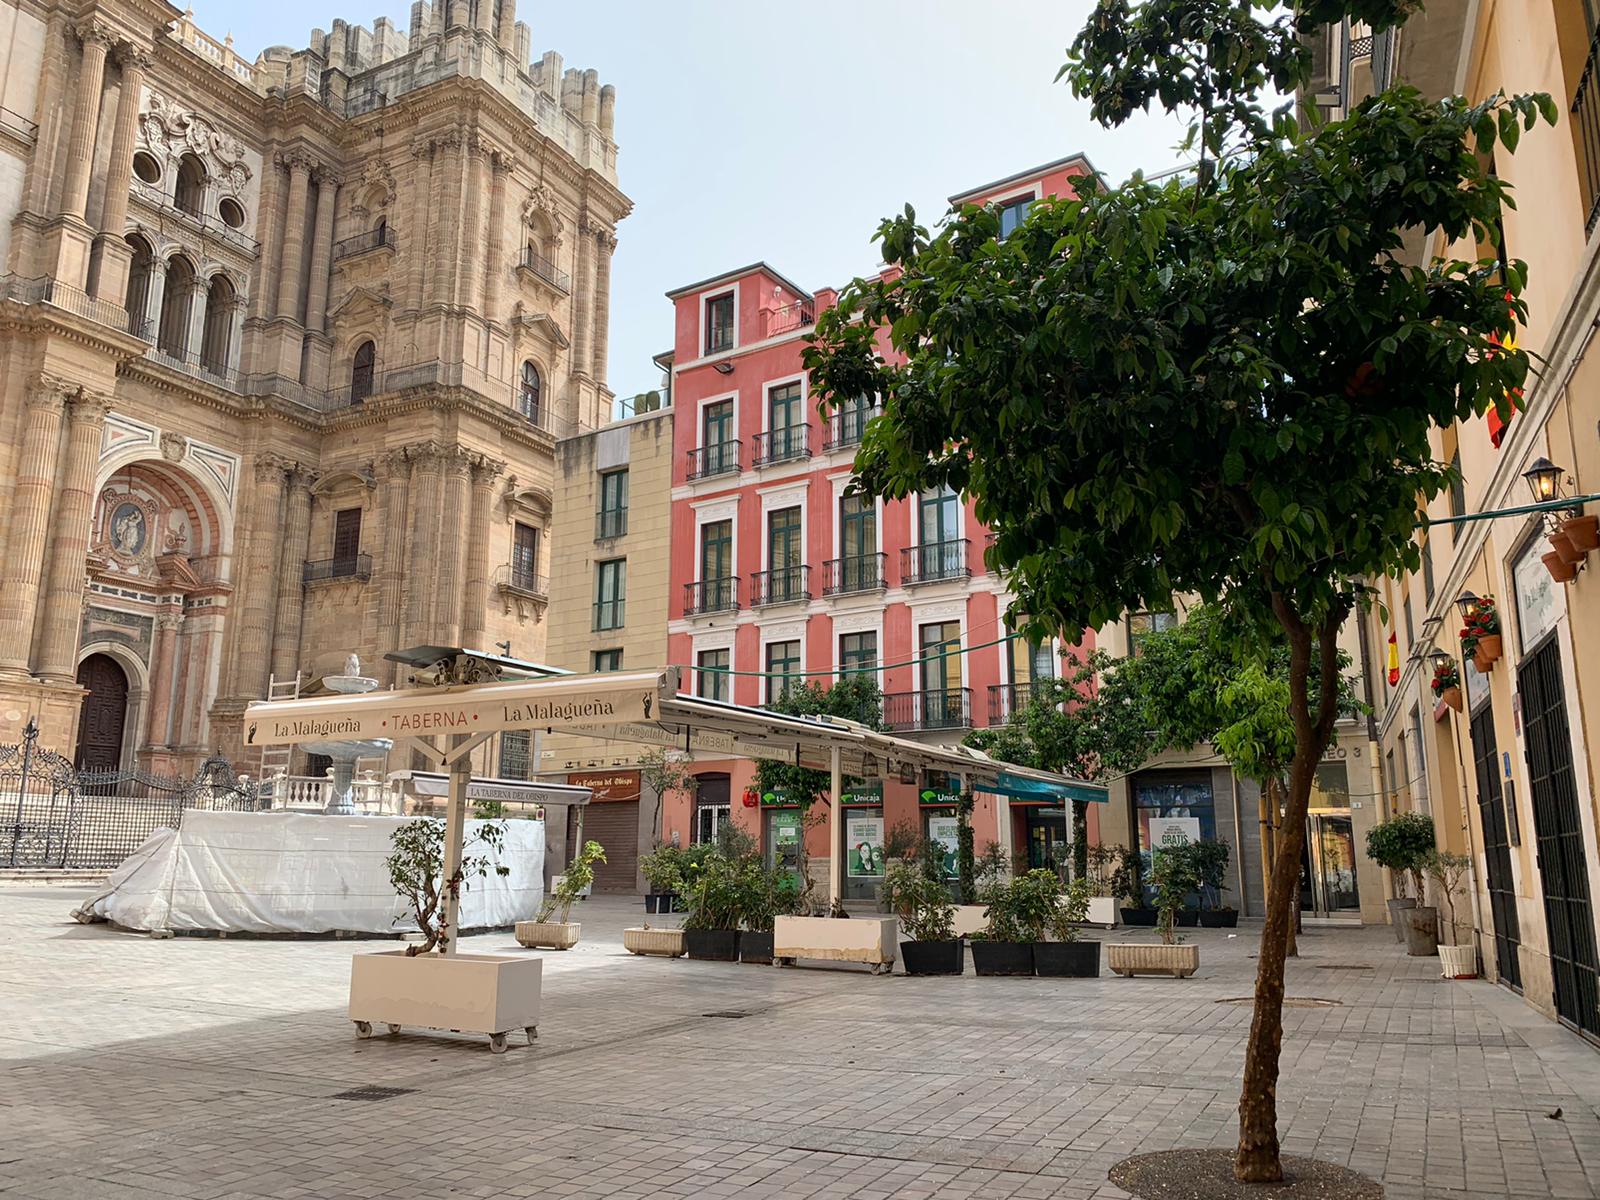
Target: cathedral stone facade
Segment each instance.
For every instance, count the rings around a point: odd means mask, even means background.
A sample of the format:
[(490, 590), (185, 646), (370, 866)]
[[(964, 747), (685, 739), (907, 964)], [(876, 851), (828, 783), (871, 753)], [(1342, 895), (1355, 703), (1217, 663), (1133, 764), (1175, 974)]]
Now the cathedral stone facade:
[(407, 30), (385, 21), (313, 31), (307, 49), (272, 47), (248, 63), (162, 0), (0, 1), (0, 42), (8, 46), (0, 108), (0, 498), (0, 742), (14, 741), (31, 717), (49, 744), (88, 768), (133, 767), (184, 773), (215, 751), (251, 770), (239, 716), (271, 682), (332, 673), (352, 650), (388, 682), (383, 652), (409, 644), (508, 646), (519, 658), (543, 655), (555, 440), (601, 423), (612, 410), (606, 375), (610, 259), (630, 203), (617, 187), (613, 89), (549, 51), (535, 60), (513, 0), (455, 0), (413, 5)]

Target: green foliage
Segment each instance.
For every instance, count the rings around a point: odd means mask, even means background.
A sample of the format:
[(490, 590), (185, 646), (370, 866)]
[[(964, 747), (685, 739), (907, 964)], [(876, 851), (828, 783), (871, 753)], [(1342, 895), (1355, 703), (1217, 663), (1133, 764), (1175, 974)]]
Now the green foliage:
[(1425, 869), (1428, 876), (1435, 882), (1440, 898), (1444, 901), (1452, 940), (1455, 935), (1454, 903), (1456, 894), (1469, 879), (1472, 868), (1472, 861), (1470, 857), (1449, 851), (1436, 851), (1426, 859)]
[(746, 928), (755, 932), (772, 932), (777, 916), (794, 914), (798, 911), (801, 895), (801, 881), (795, 873), (780, 867), (767, 867), (757, 859), (748, 859), (739, 865), (740, 914)]
[(1177, 912), (1184, 907), (1187, 897), (1199, 887), (1199, 880), (1188, 846), (1154, 849), (1151, 873), (1151, 882), (1155, 890), (1156, 907), (1158, 912), (1158, 927), (1164, 943), (1173, 944), (1177, 939), (1174, 934), (1174, 925)]
[(939, 863), (943, 856), (924, 852), (920, 861), (912, 857), (897, 857), (886, 869), (882, 895), (891, 912), (899, 917), (908, 939), (914, 941), (949, 940), (954, 937), (954, 907), (943, 879)]
[(1415, 897), (1420, 901), (1423, 895), (1423, 871), (1435, 848), (1435, 832), (1432, 817), (1416, 812), (1402, 812), (1368, 830), (1366, 841), (1366, 855), (1381, 866), (1392, 870), (1401, 883), (1408, 874), (1412, 882)]
[[(840, 677), (829, 686), (809, 681), (790, 686), (779, 698), (768, 705), (769, 710), (787, 715), (826, 715), (854, 721), (873, 729), (882, 728), (882, 693), (875, 676), (851, 672)], [(756, 786), (761, 793), (780, 792), (804, 811), (818, 798), (826, 794), (832, 783), (829, 772), (771, 760), (757, 760)]]
[(1054, 871), (1038, 867), (1012, 880), (997, 876), (987, 879), (979, 893), (986, 906), (987, 936), (991, 939), (1004, 942), (1035, 942), (1044, 940), (1044, 931), (1053, 919), (1061, 898), (1061, 883)]
[(642, 784), (648, 787), (655, 795), (655, 807), (652, 828), (652, 838), (659, 840), (661, 828), (661, 813), (665, 796), (670, 792), (686, 793), (691, 799), (698, 785), (694, 776), (690, 774), (688, 758), (680, 751), (662, 748), (645, 751), (637, 760)]
[(976, 903), (977, 893), (977, 866), (974, 853), (975, 839), (971, 821), (975, 798), (969, 789), (961, 794), (957, 807), (957, 847), (958, 887), (961, 903), (967, 905)]
[(1198, 881), (1201, 906), (1205, 907), (1208, 897), (1215, 896), (1215, 907), (1221, 907), (1221, 893), (1228, 890), (1226, 883), (1226, 875), (1231, 856), (1231, 849), (1228, 843), (1212, 839), (1202, 839), (1192, 843), (1186, 848), (1189, 859)]
[(496, 820), (503, 819), (506, 815), (504, 803), (494, 799), (478, 799), (473, 801), (472, 815), (475, 819), (486, 820)]
[(552, 892), (543, 899), (536, 918), (538, 922), (548, 922), (559, 908), (561, 924), (569, 921), (571, 907), (593, 883), (595, 862), (606, 862), (604, 849), (598, 841), (588, 840), (566, 869)]
[(684, 853), (679, 847), (663, 844), (640, 858), (640, 867), (652, 891), (658, 894), (677, 892), (682, 884), (684, 864)]
[(1052, 939), (1059, 942), (1076, 942), (1081, 935), (1080, 927), (1088, 918), (1090, 895), (1090, 884), (1086, 879), (1080, 878), (1067, 885), (1059, 903), (1055, 906), (1049, 918), (1048, 927)]
[(1086, 881), (1093, 897), (1113, 897), (1118, 894), (1116, 873), (1124, 848), (1116, 845), (1097, 843), (1086, 848)]
[(687, 909), (682, 927), (689, 930), (735, 930), (739, 928), (747, 895), (744, 883), (745, 865), (713, 851), (688, 864), (682, 894)]
[(1118, 863), (1111, 877), (1111, 891), (1113, 896), (1123, 901), (1131, 908), (1144, 908), (1143, 873), (1143, 857), (1136, 848), (1117, 847)]
[[(436, 947), (443, 953), (451, 938), (459, 933), (442, 926), (446, 896), (452, 891), (459, 893), (468, 879), (485, 877), (492, 871), (501, 878), (509, 874), (509, 867), (496, 862), (504, 845), (504, 823), (484, 823), (466, 841), (460, 867), (448, 884), (443, 880), (445, 821), (432, 818), (414, 818), (399, 825), (391, 834), (391, 851), (385, 860), (392, 888), (411, 906), (412, 915), (425, 939), (424, 944), (407, 946), (406, 955), (425, 954)], [(465, 850), (481, 845), (485, 853), (466, 854)]]
[(898, 859), (916, 859), (922, 847), (922, 837), (916, 826), (909, 820), (902, 820), (887, 829), (882, 845), (885, 860), (891, 862)]

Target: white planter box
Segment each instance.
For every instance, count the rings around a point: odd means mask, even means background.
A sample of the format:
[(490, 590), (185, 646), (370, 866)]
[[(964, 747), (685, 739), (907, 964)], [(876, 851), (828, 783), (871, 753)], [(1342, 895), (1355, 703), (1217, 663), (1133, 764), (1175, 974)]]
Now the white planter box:
[(1184, 978), (1194, 974), (1199, 965), (1199, 946), (1195, 944), (1181, 944), (1107, 943), (1106, 947), (1108, 968), (1114, 973), (1129, 977), (1140, 974), (1156, 974)]
[(797, 959), (815, 959), (872, 964), (875, 973), (889, 973), (897, 955), (898, 919), (894, 917), (872, 917), (830, 918), (778, 916), (774, 930), (774, 961), (787, 966)]
[(518, 921), (514, 927), (514, 935), (519, 944), (531, 948), (569, 949), (580, 941), (581, 923)]
[(676, 957), (684, 955), (686, 951), (684, 932), (680, 929), (632, 927), (623, 930), (623, 943), (626, 950), (637, 955), (653, 955)]
[(1469, 979), (1477, 977), (1477, 960), (1476, 947), (1470, 943), (1463, 945), (1439, 945), (1438, 950), (1441, 961), (1441, 974), (1445, 979)]
[(407, 1026), (489, 1034), (492, 1051), (504, 1052), (507, 1033), (520, 1028), (534, 1041), (541, 1008), (542, 960), (536, 957), (459, 954), (451, 957), (435, 954), (407, 956), (403, 950), (356, 954), (352, 959), (349, 1013), (361, 1037), (368, 1037), (376, 1024), (386, 1024), (392, 1034)]
[(1118, 901), (1115, 897), (1090, 897), (1089, 902), (1088, 923), (1108, 927), (1115, 927), (1119, 922)]
[(986, 905), (957, 905), (954, 914), (954, 933), (957, 938), (987, 931)]

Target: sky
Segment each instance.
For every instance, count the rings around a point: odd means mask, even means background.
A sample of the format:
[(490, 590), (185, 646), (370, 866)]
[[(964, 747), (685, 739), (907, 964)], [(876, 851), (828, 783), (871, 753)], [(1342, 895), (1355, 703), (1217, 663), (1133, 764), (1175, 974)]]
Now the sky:
[[(532, 29), (533, 58), (555, 48), (567, 67), (594, 68), (617, 89), (618, 181), (636, 207), (619, 228), (612, 280), (609, 382), (620, 397), (658, 385), (651, 355), (672, 346), (671, 289), (762, 259), (806, 289), (842, 285), (880, 261), (871, 239), (880, 219), (911, 203), (926, 224), (943, 215), (950, 195), (1080, 151), (1111, 181), (1175, 165), (1181, 128), (1166, 117), (1137, 119), (1117, 131), (1101, 130), (1055, 74), (1090, 7), (1090, 0), (800, 0), (518, 0), (518, 17)], [(290, 0), (244, 5), (237, 0), (191, 0), (197, 24), (216, 38), (232, 32), (237, 52), (252, 57), (269, 44), (307, 45), (312, 27), (328, 28), (335, 17), (368, 26), (381, 14), (407, 29), (410, 6), (405, 0)]]

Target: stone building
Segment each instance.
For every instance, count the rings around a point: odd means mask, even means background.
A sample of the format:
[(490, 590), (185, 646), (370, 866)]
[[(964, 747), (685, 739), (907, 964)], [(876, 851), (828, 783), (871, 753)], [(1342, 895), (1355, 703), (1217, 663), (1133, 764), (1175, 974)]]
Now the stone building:
[(558, 437), (599, 424), (613, 404), (606, 377), (610, 260), (629, 201), (616, 186), (615, 90), (549, 52), (534, 60), (513, 0), (456, 0), (412, 6), (410, 27), (334, 25), (300, 50), (274, 46), (247, 63), (161, 0), (0, 2), (0, 254), (0, 504), (10, 516), (0, 531), (0, 743), (36, 716), (46, 742), (90, 765), (184, 770), (219, 749), (250, 770), (239, 714), (277, 678), (316, 677), (353, 650), (371, 665), (397, 645), (510, 643), (520, 657), (543, 655), (547, 540)]

